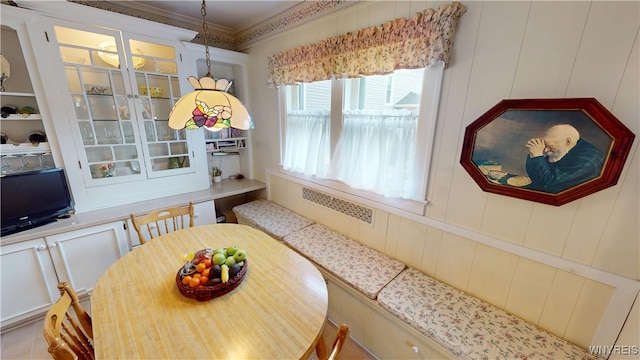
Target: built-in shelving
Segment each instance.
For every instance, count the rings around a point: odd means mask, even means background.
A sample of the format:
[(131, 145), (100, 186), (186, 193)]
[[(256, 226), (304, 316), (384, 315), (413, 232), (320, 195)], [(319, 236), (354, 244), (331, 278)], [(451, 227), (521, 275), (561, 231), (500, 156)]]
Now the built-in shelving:
[(25, 116), (21, 114), (11, 114), (6, 117), (1, 118), (4, 121), (19, 121), (42, 120), (42, 116), (39, 114), (33, 114), (26, 116)]
[(0, 96), (7, 96), (26, 97), (35, 97), (35, 94), (33, 93), (15, 92), (9, 92), (5, 91), (5, 92), (0, 93)]
[(3, 156), (13, 156), (21, 154), (27, 155), (48, 154), (51, 152), (50, 146), (48, 142), (42, 142), (37, 144), (28, 143), (12, 144), (1, 144), (0, 147), (1, 151), (0, 152)]
[[(11, 75), (3, 84), (6, 90), (0, 93), (0, 102), (3, 108), (13, 108), (15, 113), (11, 114), (3, 111), (0, 124), (4, 144), (0, 144), (0, 154), (2, 158), (2, 165), (1, 174), (12, 173), (36, 169), (40, 167), (53, 167), (50, 143), (46, 142), (34, 143), (29, 142), (30, 135), (37, 133), (46, 136), (43, 121), (43, 117), (40, 113), (36, 96), (31, 83), (27, 66), (18, 37), (17, 33), (12, 27), (2, 27), (2, 38), (3, 48), (13, 49), (2, 53), (11, 65)], [(20, 111), (28, 109), (23, 115)]]
[(206, 148), (207, 152), (215, 155), (234, 154), (238, 154), (238, 150), (247, 148), (248, 137), (234, 137), (232, 138), (210, 139), (206, 139)]

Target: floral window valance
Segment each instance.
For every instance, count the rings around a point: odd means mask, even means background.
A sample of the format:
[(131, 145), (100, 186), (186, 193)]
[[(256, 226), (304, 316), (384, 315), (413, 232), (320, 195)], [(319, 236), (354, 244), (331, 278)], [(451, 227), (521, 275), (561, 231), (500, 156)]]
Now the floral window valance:
[(382, 25), (370, 27), (274, 54), (269, 57), (269, 71), (268, 86), (290, 85), (303, 82), (309, 82), (339, 78), (351, 78), (363, 75), (378, 75), (391, 73), (397, 69), (411, 69), (425, 67), (437, 61), (448, 63), (459, 17), (466, 11), (466, 7), (458, 1), (435, 9), (427, 9), (417, 13), (409, 19), (401, 18), (386, 22)]

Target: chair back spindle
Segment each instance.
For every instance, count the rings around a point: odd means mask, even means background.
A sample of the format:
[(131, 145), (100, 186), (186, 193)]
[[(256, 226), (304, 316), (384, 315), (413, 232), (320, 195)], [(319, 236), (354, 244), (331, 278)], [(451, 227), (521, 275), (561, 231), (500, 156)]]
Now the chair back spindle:
[[(194, 208), (191, 201), (187, 207), (174, 207), (157, 210), (142, 216), (137, 216), (132, 213), (130, 215), (131, 221), (137, 233), (141, 245), (154, 238), (170, 232), (194, 226)], [(145, 233), (150, 237), (146, 238)]]
[(79, 301), (76, 293), (66, 281), (58, 283), (58, 288), (61, 293), (60, 299), (51, 307), (46, 316), (43, 327), (43, 334), (49, 346), (48, 350), (52, 357), (57, 360), (78, 359), (84, 359), (93, 360), (94, 357), (92, 325), (91, 318), (81, 305)]

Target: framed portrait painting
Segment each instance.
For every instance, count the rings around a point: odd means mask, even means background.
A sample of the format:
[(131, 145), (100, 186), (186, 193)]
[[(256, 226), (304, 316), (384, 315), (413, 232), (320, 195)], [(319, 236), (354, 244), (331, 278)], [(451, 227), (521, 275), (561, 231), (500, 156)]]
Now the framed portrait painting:
[(568, 98), (564, 99), (543, 99), (503, 100), (466, 127), (460, 163), (478, 185), (485, 191), (558, 206), (565, 204), (616, 184), (628, 155), (635, 136), (629, 129), (594, 98)]

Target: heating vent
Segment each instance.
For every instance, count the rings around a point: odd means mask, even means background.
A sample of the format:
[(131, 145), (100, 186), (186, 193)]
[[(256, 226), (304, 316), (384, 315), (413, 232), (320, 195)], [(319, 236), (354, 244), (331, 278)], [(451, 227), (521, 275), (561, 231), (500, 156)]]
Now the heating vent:
[(330, 195), (307, 188), (303, 188), (303, 198), (310, 201), (324, 206), (362, 221), (371, 224), (373, 217), (373, 210), (362, 206), (337, 198)]

